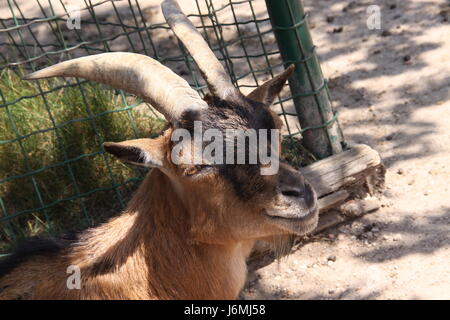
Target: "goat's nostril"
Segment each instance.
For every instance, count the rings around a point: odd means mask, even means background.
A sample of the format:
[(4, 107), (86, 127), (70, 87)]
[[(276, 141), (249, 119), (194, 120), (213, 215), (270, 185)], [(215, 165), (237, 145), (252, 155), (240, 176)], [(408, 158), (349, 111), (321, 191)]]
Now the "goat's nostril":
[(317, 199), (314, 191), (311, 185), (309, 183), (305, 185), (305, 200), (308, 206), (312, 207), (314, 206)]
[(282, 190), (282, 194), (285, 196), (294, 197), (299, 197), (301, 196), (301, 192), (298, 190), (293, 189), (290, 189), (286, 190)]

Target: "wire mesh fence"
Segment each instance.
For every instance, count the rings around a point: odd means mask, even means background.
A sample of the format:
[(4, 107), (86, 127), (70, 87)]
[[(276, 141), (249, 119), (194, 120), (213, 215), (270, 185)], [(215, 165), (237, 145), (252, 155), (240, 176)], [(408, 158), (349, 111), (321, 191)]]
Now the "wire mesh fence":
[[(119, 163), (104, 153), (101, 144), (105, 141), (117, 141), (148, 136), (159, 132), (165, 125), (165, 121), (152, 107), (125, 93), (79, 79), (62, 79), (28, 82), (20, 80), (23, 74), (65, 60), (81, 56), (111, 51), (127, 51), (145, 54), (156, 59), (186, 79), (190, 85), (204, 95), (206, 86), (195, 65), (162, 18), (158, 1), (128, 0), (117, 1), (109, 0), (103, 1), (81, 0), (77, 1), (41, 0), (32, 1), (6, 0), (0, 4), (0, 77), (0, 224), (0, 253), (19, 238), (44, 233), (50, 233), (89, 226), (117, 212), (124, 207), (128, 197), (145, 174), (142, 170)], [(243, 93), (247, 93), (282, 70), (284, 63), (274, 33), (278, 27), (272, 24), (263, 0), (198, 0), (180, 2), (185, 11), (226, 68), (234, 83)], [(285, 122), (285, 137), (294, 137), (312, 128), (300, 128), (294, 102), (296, 96), (286, 87), (274, 105), (275, 109)], [(313, 97), (328, 94), (325, 82), (300, 95)], [(301, 144), (289, 145), (291, 158), (310, 155)], [(336, 122), (336, 114), (327, 119), (320, 118), (318, 128), (325, 128)], [(307, 65), (308, 61), (301, 56), (291, 63)], [(302, 28), (293, 21), (290, 29)], [(80, 25), (76, 25), (78, 16)]]

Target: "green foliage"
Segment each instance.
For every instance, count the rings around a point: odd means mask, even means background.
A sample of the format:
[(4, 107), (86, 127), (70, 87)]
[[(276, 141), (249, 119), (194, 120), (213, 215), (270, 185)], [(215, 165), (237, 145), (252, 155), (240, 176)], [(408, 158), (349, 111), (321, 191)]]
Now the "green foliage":
[[(161, 130), (166, 123), (158, 118), (143, 105), (130, 104), (130, 98), (97, 84), (86, 82), (55, 90), (50, 89), (67, 84), (62, 82), (32, 81), (21, 81), (20, 74), (4, 69), (0, 75), (0, 125), (0, 218), (27, 210), (31, 210), (0, 223), (0, 253), (18, 238), (83, 228), (96, 223), (120, 211), (119, 203), (124, 202), (135, 186), (134, 182), (115, 188), (110, 188), (116, 184), (121, 184), (131, 178), (142, 176), (142, 172), (135, 168), (124, 165), (102, 151), (101, 145), (102, 141), (118, 141), (148, 136)], [(21, 100), (7, 107), (6, 104), (17, 99)], [(46, 210), (34, 210), (50, 205)], [(67, 198), (74, 199), (53, 203)], [(41, 92), (45, 93), (32, 98), (31, 97)], [(23, 176), (19, 178), (7, 179), (15, 176)], [(84, 198), (78, 195), (88, 193)], [(107, 190), (91, 191), (101, 188)]]
[(317, 160), (312, 153), (303, 146), (299, 140), (293, 137), (285, 137), (282, 142), (282, 154), (286, 161), (287, 161), (293, 166), (298, 169), (299, 168), (313, 163)]

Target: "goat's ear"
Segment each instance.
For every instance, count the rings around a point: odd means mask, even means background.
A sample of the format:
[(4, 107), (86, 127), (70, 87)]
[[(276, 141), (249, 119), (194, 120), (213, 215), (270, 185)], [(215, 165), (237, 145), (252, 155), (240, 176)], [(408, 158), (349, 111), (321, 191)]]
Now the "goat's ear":
[(247, 98), (251, 99), (255, 101), (260, 102), (266, 105), (266, 106), (270, 106), (273, 102), (275, 98), (281, 91), (286, 81), (294, 71), (295, 67), (294, 65), (290, 65), (287, 69), (280, 74), (271, 79), (267, 81), (247, 95)]
[(141, 139), (129, 140), (121, 142), (105, 142), (103, 145), (105, 151), (115, 156), (122, 161), (127, 162), (146, 167), (161, 167), (164, 165), (165, 149), (161, 139), (151, 139), (145, 138)]

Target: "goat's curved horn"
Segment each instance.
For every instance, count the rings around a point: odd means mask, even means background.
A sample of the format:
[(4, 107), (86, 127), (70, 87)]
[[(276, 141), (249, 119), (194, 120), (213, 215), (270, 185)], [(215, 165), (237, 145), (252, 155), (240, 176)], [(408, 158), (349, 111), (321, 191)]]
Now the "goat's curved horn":
[(74, 59), (57, 64), (27, 75), (23, 79), (28, 80), (55, 77), (77, 77), (95, 81), (120, 89), (135, 95), (150, 103), (172, 123), (179, 119), (184, 111), (192, 109), (208, 108), (206, 101), (202, 100), (196, 91), (190, 87), (188, 83), (169, 69), (150, 57), (135, 53), (113, 52), (88, 56)]
[(184, 45), (196, 63), (212, 94), (223, 99), (237, 91), (232, 83), (230, 78), (217, 58), (204, 39), (186, 16), (181, 10), (176, 0), (164, 0), (161, 5), (162, 10), (165, 18), (174, 33)]

